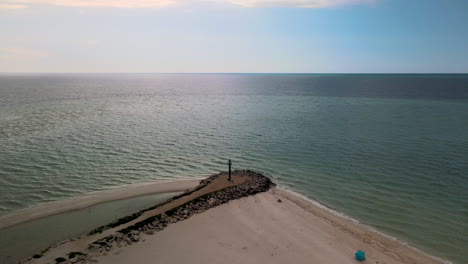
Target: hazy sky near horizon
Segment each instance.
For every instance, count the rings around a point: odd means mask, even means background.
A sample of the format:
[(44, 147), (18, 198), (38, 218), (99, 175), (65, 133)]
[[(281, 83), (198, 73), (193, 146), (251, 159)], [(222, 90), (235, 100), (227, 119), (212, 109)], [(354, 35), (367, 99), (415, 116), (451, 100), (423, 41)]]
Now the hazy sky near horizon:
[(363, 73), (468, 73), (468, 0), (442, 0), (256, 0), (0, 0), (0, 72), (232, 72)]

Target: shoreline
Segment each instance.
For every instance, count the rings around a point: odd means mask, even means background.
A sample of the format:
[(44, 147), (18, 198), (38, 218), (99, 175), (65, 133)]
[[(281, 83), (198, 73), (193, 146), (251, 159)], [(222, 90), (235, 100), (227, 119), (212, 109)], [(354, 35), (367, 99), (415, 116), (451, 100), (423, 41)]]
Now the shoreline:
[[(260, 174), (250, 171), (233, 171), (232, 181), (228, 181), (228, 172), (220, 172), (202, 180), (197, 186), (163, 202), (134, 214), (117, 220), (109, 224), (91, 230), (88, 234), (63, 241), (52, 245), (43, 251), (24, 259), (18, 263), (45, 263), (64, 262), (68, 256), (73, 263), (85, 263), (94, 262), (94, 258), (104, 252), (112, 249), (116, 243), (126, 243), (131, 244), (139, 241), (139, 237), (136, 233), (152, 233), (159, 231), (172, 224), (176, 223), (193, 215), (205, 211), (222, 203), (228, 203), (233, 196), (238, 198), (243, 197), (266, 190), (273, 184), (270, 179)], [(79, 259), (71, 260), (70, 253), (74, 256), (79, 252)], [(205, 206), (199, 207), (202, 202)], [(211, 197), (216, 197), (214, 201)], [(220, 197), (221, 193), (225, 194)]]
[(180, 192), (196, 187), (202, 178), (195, 178), (193, 179), (178, 179), (169, 181), (147, 182), (127, 185), (107, 190), (88, 193), (80, 196), (74, 197), (68, 199), (55, 201), (42, 204), (32, 207), (16, 211), (0, 216), (0, 230), (42, 218), (72, 211), (81, 210), (98, 204), (154, 194), (163, 193)]
[[(283, 199), (291, 201), (302, 208), (306, 211), (311, 210), (316, 214), (336, 222), (341, 222), (342, 225), (334, 228), (339, 230), (345, 227), (351, 226), (351, 230), (356, 227), (359, 232), (369, 233), (382, 243), (398, 244), (397, 248), (404, 252), (432, 260), (430, 263), (443, 263), (447, 264), (451, 262), (432, 255), (409, 244), (395, 237), (385, 234), (350, 217), (329, 207), (292, 190), (282, 187), (276, 187), (267, 192), (231, 201), (227, 204), (223, 204), (211, 209), (203, 214), (194, 215), (194, 217), (199, 217), (212, 211), (219, 210), (217, 208), (229, 206), (229, 204), (240, 203), (240, 200), (248, 201), (260, 196), (265, 196), (271, 192), (275, 195), (280, 195)], [(28, 219), (23, 219), (22, 223), (43, 217), (48, 213), (52, 215), (70, 211), (82, 209), (96, 204), (125, 199), (151, 194), (170, 192), (164, 190), (172, 190), (183, 191), (196, 187), (201, 179), (192, 179), (188, 180), (173, 180), (173, 181), (145, 183), (133, 185), (130, 189), (129, 186), (120, 187), (115, 189), (93, 193), (63, 201), (49, 203), (33, 208), (37, 210), (47, 206), (51, 207), (63, 204), (63, 208), (51, 208), (42, 214), (38, 214), (29, 215)], [(132, 252), (132, 248), (141, 245), (139, 243), (119, 250), (119, 252), (123, 251)], [(3, 220), (0, 216), (0, 229), (2, 229)], [(81, 200), (77, 205), (71, 206), (77, 200)], [(176, 225), (191, 221), (188, 219)], [(14, 213), (6, 215), (11, 217)], [(22, 213), (28, 216), (23, 212), (17, 212), (17, 214)], [(150, 235), (147, 240), (152, 240)], [(330, 230), (335, 233), (338, 230)], [(40, 263), (33, 260), (32, 263)], [(424, 263), (422, 262), (410, 262), (413, 263)], [(56, 246), (62, 244), (64, 244), (59, 242)], [(51, 251), (55, 250), (54, 245)], [(401, 263), (399, 262), (389, 262), (392, 263)], [(25, 211), (31, 210), (27, 208)], [(19, 223), (17, 220), (15, 224)]]
[(52, 245), (80, 237), (86, 234), (90, 231), (109, 224), (119, 219), (123, 218), (160, 203), (161, 203), (183, 192), (176, 192), (174, 193), (160, 193), (130, 198), (123, 200), (117, 200), (94, 205), (87, 208), (44, 217), (39, 219), (12, 226), (8, 228), (0, 230), (0, 263), (5, 264), (15, 264), (19, 261), (43, 251)]
[(399, 238), (385, 233), (371, 226), (364, 224), (357, 220), (341, 212), (337, 211), (330, 207), (315, 200), (313, 200), (300, 193), (281, 186), (277, 186), (276, 189), (284, 192), (303, 200), (320, 209), (337, 217), (350, 222), (370, 232), (374, 233), (387, 239), (396, 242), (402, 246), (402, 247), (406, 247), (417, 252), (418, 253), (434, 260), (440, 262), (444, 264), (453, 264), (451, 261), (432, 255), (421, 249)]
[(209, 210), (171, 225), (155, 234), (139, 233), (139, 242), (127, 244), (118, 244), (109, 250), (104, 250), (93, 256), (94, 262), (102, 264), (122, 264), (126, 263), (143, 264), (149, 259), (157, 259), (163, 263), (169, 262), (178, 263), (218, 263), (223, 261), (229, 263), (283, 263), (287, 261), (295, 263), (334, 263), (355, 264), (354, 253), (358, 250), (366, 251), (366, 263), (407, 264), (439, 264), (448, 262), (375, 231), (368, 227), (337, 215), (314, 204), (298, 195), (279, 188), (271, 188), (270, 190), (224, 203)]

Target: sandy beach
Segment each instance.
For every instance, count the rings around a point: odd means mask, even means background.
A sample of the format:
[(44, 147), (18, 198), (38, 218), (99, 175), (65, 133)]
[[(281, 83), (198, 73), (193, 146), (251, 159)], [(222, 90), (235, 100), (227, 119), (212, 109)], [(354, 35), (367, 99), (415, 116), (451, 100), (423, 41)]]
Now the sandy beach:
[[(106, 264), (147, 263), (336, 263), (358, 263), (354, 256), (357, 249), (366, 252), (365, 263), (410, 264), (429, 264), (445, 262), (382, 234), (336, 213), (295, 193), (276, 187), (270, 182), (253, 181), (249, 176), (251, 172), (242, 173), (233, 176), (234, 182), (226, 181), (227, 175), (219, 174), (180, 197), (144, 213), (137, 218), (118, 226), (95, 234), (83, 236), (54, 246), (38, 258), (30, 258), (24, 263), (86, 263), (90, 262)], [(70, 252), (83, 252), (84, 258), (70, 256)], [(244, 197), (236, 196), (240, 191)], [(154, 218), (162, 214), (163, 218)], [(232, 199), (232, 194), (238, 198)]]
[(149, 260), (155, 260), (159, 263), (351, 263), (358, 263), (354, 258), (355, 250), (363, 250), (366, 254), (365, 263), (397, 264), (410, 263), (442, 263), (418, 251), (370, 230), (363, 226), (335, 215), (299, 197), (280, 189), (274, 189), (267, 192), (229, 202), (171, 226), (154, 235), (144, 237), (143, 242), (127, 247), (118, 249), (97, 259), (100, 264), (148, 263)]

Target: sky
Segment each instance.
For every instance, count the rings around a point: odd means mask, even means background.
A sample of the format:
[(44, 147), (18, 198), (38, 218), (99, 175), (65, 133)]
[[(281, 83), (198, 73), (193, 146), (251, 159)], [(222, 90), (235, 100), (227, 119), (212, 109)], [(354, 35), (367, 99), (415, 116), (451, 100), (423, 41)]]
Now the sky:
[(30, 72), (181, 73), (468, 73), (468, 0), (223, 0), (0, 0), (0, 72)]

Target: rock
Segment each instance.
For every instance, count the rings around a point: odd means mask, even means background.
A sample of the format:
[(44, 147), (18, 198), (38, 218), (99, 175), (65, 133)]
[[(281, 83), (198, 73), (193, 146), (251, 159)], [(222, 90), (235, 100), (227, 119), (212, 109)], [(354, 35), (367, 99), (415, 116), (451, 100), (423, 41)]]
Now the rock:
[(280, 199), (278, 199), (277, 202), (282, 203), (282, 200)]
[(131, 238), (131, 240), (135, 242), (139, 241), (139, 235), (133, 235)]
[(68, 261), (71, 263), (77, 263), (80, 259), (76, 256), (72, 258)]
[(211, 206), (215, 204), (214, 203), (217, 201), (213, 198), (211, 198), (208, 200), (208, 204)]
[(126, 237), (125, 240), (129, 246), (130, 245), (132, 244), (132, 240), (128, 237)]

